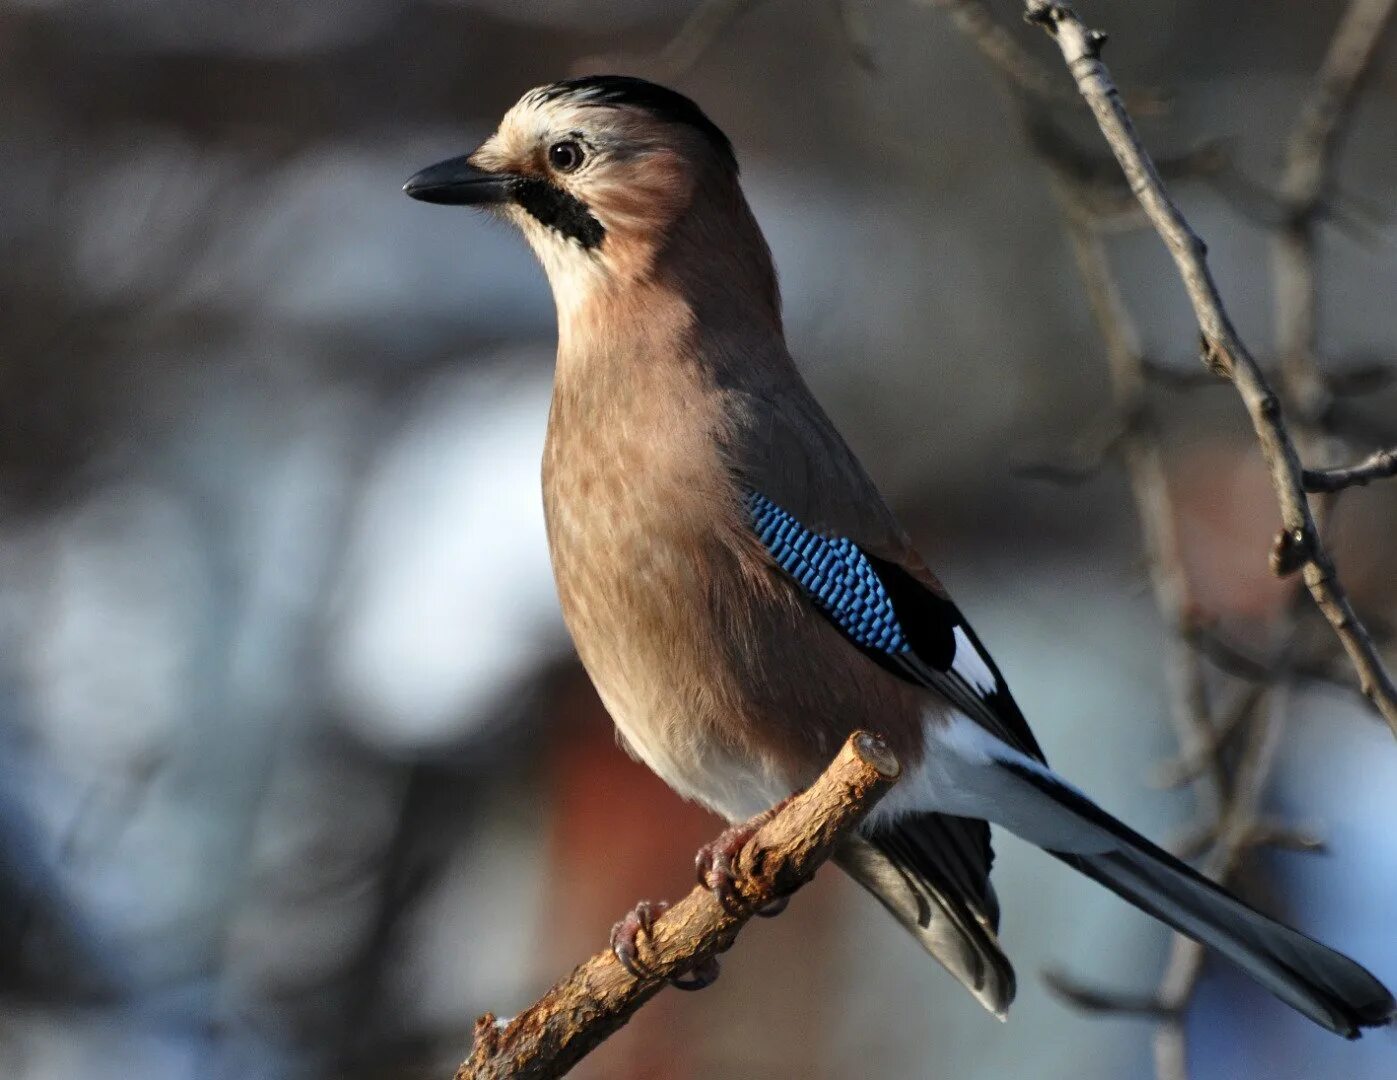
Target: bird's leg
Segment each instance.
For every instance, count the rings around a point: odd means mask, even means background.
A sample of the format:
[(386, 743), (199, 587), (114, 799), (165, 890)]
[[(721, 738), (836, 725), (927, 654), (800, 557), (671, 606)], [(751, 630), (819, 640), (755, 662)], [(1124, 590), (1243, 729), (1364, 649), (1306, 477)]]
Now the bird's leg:
[[(639, 961), (637, 937), (641, 934), (650, 935), (655, 919), (669, 909), (668, 901), (642, 901), (613, 926), (610, 937), (610, 946), (621, 965), (636, 979), (645, 979), (649, 973)], [(715, 981), (719, 973), (719, 965), (715, 956), (697, 963), (686, 975), (673, 978), (669, 981), (675, 988), (688, 991), (703, 989)]]
[[(793, 796), (789, 796), (769, 809), (744, 822), (729, 827), (714, 840), (699, 849), (696, 858), (697, 881), (711, 890), (727, 913), (737, 916), (745, 913), (747, 905), (735, 888), (734, 874), (736, 860), (742, 850), (760, 828), (787, 804)], [(781, 913), (789, 903), (789, 897), (780, 897), (753, 913), (762, 917), (772, 917)]]

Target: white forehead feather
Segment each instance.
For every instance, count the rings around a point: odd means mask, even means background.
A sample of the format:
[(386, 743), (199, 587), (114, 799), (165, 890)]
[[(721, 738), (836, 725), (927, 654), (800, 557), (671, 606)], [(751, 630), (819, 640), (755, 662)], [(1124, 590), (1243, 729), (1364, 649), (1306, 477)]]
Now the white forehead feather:
[(518, 144), (573, 133), (596, 135), (623, 129), (627, 124), (629, 110), (612, 106), (599, 106), (588, 102), (585, 97), (550, 97), (543, 94), (549, 87), (540, 87), (527, 93), (507, 112), (500, 125), (500, 131)]

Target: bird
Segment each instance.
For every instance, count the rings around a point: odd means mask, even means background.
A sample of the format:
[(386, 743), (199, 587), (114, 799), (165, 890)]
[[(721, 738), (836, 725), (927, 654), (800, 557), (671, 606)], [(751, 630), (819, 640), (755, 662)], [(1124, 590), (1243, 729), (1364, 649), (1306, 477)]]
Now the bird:
[[(1000, 906), (991, 882), (991, 823), (1026, 839), (1154, 917), (1222, 954), (1281, 1000), (1329, 1030), (1351, 1039), (1395, 1014), (1391, 991), (1358, 963), (1253, 909), (1106, 812), (1050, 766), (995, 661), (804, 381), (786, 345), (774, 260), (742, 189), (733, 143), (691, 98), (644, 79), (589, 74), (525, 92), (478, 149), (420, 170), (403, 187), (421, 202), (486, 208), (519, 228), (546, 273), (557, 311), (557, 356), (542, 467), (546, 531), (561, 609), (579, 656), (626, 749), (682, 796), (717, 812), (731, 827), (699, 856), (700, 880), (732, 904), (733, 859), (760, 821), (819, 775), (853, 730), (878, 734), (902, 763), (902, 778), (833, 856), (987, 1009), (1002, 1020), (1015, 994), (1015, 974), (999, 940)], [(656, 908), (642, 904), (612, 936), (617, 955), (634, 972), (636, 938), (649, 930)], [(694, 988), (712, 980), (711, 966), (676, 984)]]

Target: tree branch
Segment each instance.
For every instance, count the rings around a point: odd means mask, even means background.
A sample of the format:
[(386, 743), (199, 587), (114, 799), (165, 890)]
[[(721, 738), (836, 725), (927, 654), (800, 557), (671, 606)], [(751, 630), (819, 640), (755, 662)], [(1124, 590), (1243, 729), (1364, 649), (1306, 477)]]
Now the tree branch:
[(730, 26), (761, 0), (703, 0), (689, 14), (678, 31), (663, 47), (654, 60), (657, 76), (672, 81), (687, 73)]
[(1379, 479), (1397, 476), (1397, 448), (1377, 451), (1362, 461), (1352, 466), (1320, 470), (1305, 469), (1303, 476), (1305, 489), (1310, 492), (1335, 492), (1351, 486), (1362, 486)]
[[(1181, 753), (1166, 777), (1173, 784), (1192, 783), (1199, 808), (1183, 842), (1187, 857), (1207, 856), (1204, 872), (1224, 884), (1239, 873), (1249, 853), (1266, 846), (1301, 851), (1321, 850), (1317, 836), (1260, 816), (1283, 720), (1285, 679), (1296, 671), (1297, 611), (1293, 604), (1272, 635), (1279, 645), (1270, 656), (1244, 665), (1246, 674), (1257, 679), (1221, 710), (1212, 705), (1200, 659), (1197, 616), (1189, 599), (1189, 584), (1179, 549), (1176, 514), (1163, 464), (1159, 437), (1145, 396), (1146, 385), (1158, 375), (1144, 353), (1102, 240), (1102, 233), (1123, 217), (1120, 202), (1091, 197), (1103, 187), (1100, 170), (1080, 168), (1081, 151), (1067, 143), (1055, 123), (1033, 123), (1034, 114), (1045, 115), (1024, 97), (1018, 105), (1027, 118), (1031, 145), (1052, 174), (1050, 187), (1061, 212), (1091, 311), (1105, 345), (1116, 414), (1128, 418), (1091, 464), (1112, 448), (1122, 451), (1140, 522), (1157, 609), (1171, 629), (1170, 695)], [(1172, 939), (1170, 960), (1154, 992), (1144, 994), (1101, 990), (1078, 982), (1059, 972), (1044, 973), (1050, 988), (1081, 1009), (1147, 1016), (1156, 1018), (1156, 1075), (1162, 1080), (1187, 1077), (1184, 1018), (1203, 969), (1205, 950), (1177, 932)], [(1128, 191), (1120, 185), (1142, 221), (1149, 220), (1138, 185), (1127, 169)], [(1163, 164), (1153, 164), (1153, 181), (1169, 175)], [(1105, 38), (1092, 34), (1086, 44), (1097, 50)]]
[(1074, 102), (1074, 96), (1062, 89), (1050, 71), (1023, 48), (1011, 33), (997, 21), (983, 0), (918, 0), (923, 5), (934, 6), (944, 10), (959, 31), (971, 41), (991, 65), (1016, 89), (1036, 97), (1065, 104)]
[(1333, 161), (1357, 97), (1397, 0), (1353, 0), (1340, 20), (1289, 138), (1279, 196), (1285, 215), (1275, 245), (1276, 312), (1282, 381), (1293, 408), (1298, 409), (1302, 420), (1314, 423), (1325, 411), (1330, 396), (1316, 360), (1318, 335), (1317, 226), (1332, 186)]
[(1283, 523), (1272, 565), (1278, 574), (1301, 570), (1306, 587), (1343, 645), (1359, 675), (1362, 689), (1397, 733), (1397, 689), (1371, 637), (1351, 605), (1320, 534), (1305, 492), (1304, 471), (1294, 442), (1286, 426), (1281, 405), (1261, 369), (1231, 323), (1206, 261), (1206, 247), (1170, 198), (1152, 160), (1141, 141), (1108, 70), (1099, 57), (1106, 35), (1086, 27), (1070, 5), (1052, 0), (1025, 0), (1027, 18), (1048, 30), (1146, 214), (1176, 264), (1202, 334), (1204, 363), (1235, 385), (1247, 409), (1270, 472)]
[[(956, 26), (1016, 91), (1051, 104), (1078, 104), (1076, 96), (1060, 87), (1050, 70), (1021, 46), (1010, 31), (1000, 23), (984, 0), (916, 0), (920, 5), (941, 8)], [(1152, 89), (1129, 93), (1132, 106), (1143, 115), (1163, 112), (1166, 105), (1163, 95)]]
[(514, 1019), (504, 1022), (487, 1013), (476, 1022), (473, 1052), (456, 1073), (456, 1080), (542, 1080), (563, 1075), (616, 1030), (673, 978), (727, 949), (753, 912), (790, 894), (810, 879), (844, 836), (856, 827), (894, 784), (901, 770), (895, 757), (876, 735), (853, 733), (824, 774), (759, 828), (737, 858), (736, 889), (747, 906), (742, 913), (729, 913), (709, 889), (699, 885), (655, 921), (649, 934), (638, 939), (645, 978), (632, 976), (609, 948), (587, 960)]

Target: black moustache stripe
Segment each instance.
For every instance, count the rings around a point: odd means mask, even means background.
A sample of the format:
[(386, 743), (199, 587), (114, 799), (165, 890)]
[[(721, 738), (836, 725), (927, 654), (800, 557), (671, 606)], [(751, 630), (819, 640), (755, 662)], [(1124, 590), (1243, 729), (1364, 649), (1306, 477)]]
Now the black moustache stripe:
[(524, 176), (510, 183), (510, 193), (517, 204), (542, 224), (577, 242), (587, 251), (601, 245), (605, 235), (605, 229), (591, 213), (585, 204), (569, 193), (543, 179)]

